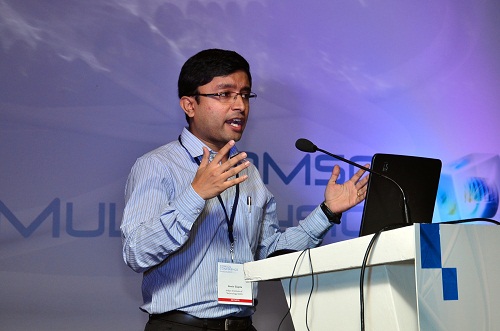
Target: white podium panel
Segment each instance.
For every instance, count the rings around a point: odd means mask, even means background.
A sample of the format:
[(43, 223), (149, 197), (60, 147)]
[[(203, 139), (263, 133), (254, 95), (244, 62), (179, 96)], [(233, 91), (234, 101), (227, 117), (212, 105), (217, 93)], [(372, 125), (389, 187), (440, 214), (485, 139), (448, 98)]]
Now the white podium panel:
[[(416, 228), (416, 242), (419, 248), (416, 252), (416, 284), (418, 299), (418, 316), (420, 324), (420, 330), (434, 330), (438, 331), (457, 330), (500, 330), (500, 227), (489, 225), (423, 225)], [(433, 263), (441, 264), (441, 266), (432, 266)]]
[[(412, 226), (382, 233), (372, 249), (365, 274), (364, 293), (366, 330), (493, 330), (500, 325), (500, 314), (496, 314), (500, 308), (500, 286), (496, 280), (500, 273), (500, 258), (496, 251), (500, 241), (500, 227), (485, 225), (457, 225), (417, 224)], [(360, 330), (360, 267), (369, 242), (372, 236), (367, 236), (312, 249), (309, 253), (298, 252), (244, 264), (246, 281), (259, 281), (280, 279), (287, 298), (295, 330), (356, 330)], [(297, 263), (296, 269), (292, 278), (292, 270)]]
[[(325, 273), (314, 275), (314, 289), (308, 306), (312, 283), (311, 275), (295, 278), (283, 279), (282, 284), (285, 291), (293, 322), (296, 330), (307, 330), (306, 323), (306, 307), (309, 330), (360, 330), (360, 322), (359, 269), (350, 269), (332, 273)], [(366, 330), (399, 330), (399, 325), (405, 325), (404, 330), (411, 331), (417, 329), (414, 269), (411, 264), (396, 264), (394, 265), (384, 265), (371, 267), (367, 275), (367, 285), (365, 289), (365, 325), (369, 326)], [(290, 281), (292, 288), (292, 301), (290, 301), (289, 291)]]

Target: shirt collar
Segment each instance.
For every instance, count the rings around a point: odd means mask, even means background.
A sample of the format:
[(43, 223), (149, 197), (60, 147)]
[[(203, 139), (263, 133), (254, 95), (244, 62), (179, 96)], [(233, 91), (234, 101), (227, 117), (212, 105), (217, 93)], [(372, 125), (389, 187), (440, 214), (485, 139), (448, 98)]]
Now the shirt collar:
[[(181, 139), (182, 143), (189, 153), (193, 158), (202, 157), (203, 153), (203, 147), (208, 147), (199, 139), (190, 132), (187, 127), (184, 127), (181, 135)], [(238, 154), (238, 151), (235, 144), (231, 149), (229, 154), (230, 158)]]

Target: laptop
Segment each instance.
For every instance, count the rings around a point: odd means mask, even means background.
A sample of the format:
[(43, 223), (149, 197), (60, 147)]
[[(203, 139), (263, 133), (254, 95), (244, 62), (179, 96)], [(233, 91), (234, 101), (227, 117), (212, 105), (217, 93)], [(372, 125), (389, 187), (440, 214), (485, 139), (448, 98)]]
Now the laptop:
[[(392, 179), (403, 189), (408, 205), (410, 223), (431, 223), (433, 215), (442, 164), (439, 159), (412, 156), (389, 154), (375, 154), (372, 159), (370, 169)], [(403, 200), (401, 190), (390, 180), (371, 172), (368, 184), (366, 197), (360, 227), (359, 235), (363, 236), (375, 233), (388, 226), (406, 223)]]

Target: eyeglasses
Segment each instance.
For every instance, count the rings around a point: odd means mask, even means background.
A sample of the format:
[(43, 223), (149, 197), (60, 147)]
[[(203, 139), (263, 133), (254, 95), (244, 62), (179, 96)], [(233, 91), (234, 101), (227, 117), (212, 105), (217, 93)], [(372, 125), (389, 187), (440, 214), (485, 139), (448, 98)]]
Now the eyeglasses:
[(240, 95), (244, 102), (249, 102), (250, 99), (258, 97), (257, 96), (257, 94), (252, 92), (233, 92), (227, 91), (229, 92), (223, 92), (204, 94), (199, 93), (197, 94), (192, 95), (195, 96), (202, 96), (207, 97), (216, 98), (222, 103), (227, 103), (225, 104), (234, 103), (238, 95)]

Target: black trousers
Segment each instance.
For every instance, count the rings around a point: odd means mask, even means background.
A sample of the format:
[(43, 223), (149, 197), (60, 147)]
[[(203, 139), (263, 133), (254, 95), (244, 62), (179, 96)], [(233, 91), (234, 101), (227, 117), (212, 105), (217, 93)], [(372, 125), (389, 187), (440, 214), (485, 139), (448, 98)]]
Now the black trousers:
[[(163, 319), (152, 318), (150, 317), (145, 327), (145, 331), (212, 331), (218, 329), (212, 329), (204, 327), (200, 327), (189, 325), (179, 323)], [(245, 331), (258, 331), (251, 324)]]

